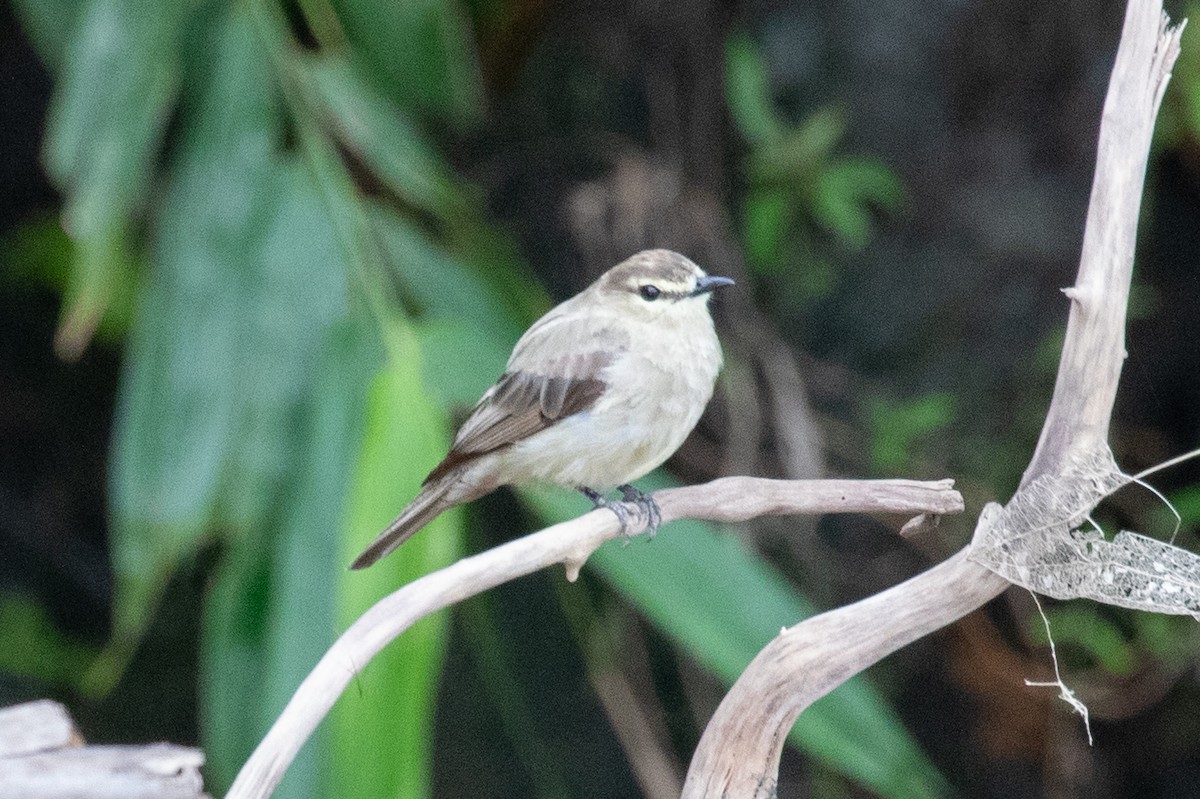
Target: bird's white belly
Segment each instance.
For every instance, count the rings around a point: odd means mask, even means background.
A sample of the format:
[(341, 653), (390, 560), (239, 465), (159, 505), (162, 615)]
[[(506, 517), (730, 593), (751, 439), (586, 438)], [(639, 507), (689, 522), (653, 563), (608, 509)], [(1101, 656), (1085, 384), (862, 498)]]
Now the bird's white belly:
[(584, 486), (604, 490), (636, 480), (664, 462), (683, 442), (697, 422), (711, 396), (718, 363), (707, 357), (662, 364), (644, 354), (630, 353), (610, 366), (604, 377), (609, 387), (591, 409), (575, 414), (513, 446), (503, 455), (511, 475), (521, 475), (510, 482), (543, 481), (571, 487)]

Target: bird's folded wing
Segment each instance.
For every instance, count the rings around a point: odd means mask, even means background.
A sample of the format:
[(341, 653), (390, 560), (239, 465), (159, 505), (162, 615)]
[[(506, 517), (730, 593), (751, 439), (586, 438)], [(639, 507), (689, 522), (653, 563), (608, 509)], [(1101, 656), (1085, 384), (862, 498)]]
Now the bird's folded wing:
[(482, 398), (458, 432), (451, 450), (426, 479), (426, 483), (435, 480), (463, 463), (524, 439), (567, 417), (592, 407), (607, 387), (600, 373), (614, 360), (616, 352), (593, 350), (545, 360), (537, 372), (510, 368)]

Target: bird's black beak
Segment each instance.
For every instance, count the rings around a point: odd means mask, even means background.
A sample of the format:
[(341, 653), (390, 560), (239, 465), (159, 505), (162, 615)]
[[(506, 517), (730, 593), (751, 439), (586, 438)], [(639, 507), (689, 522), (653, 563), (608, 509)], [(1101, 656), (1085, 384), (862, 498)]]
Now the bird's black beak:
[(730, 278), (722, 276), (704, 276), (698, 280), (695, 288), (691, 294), (695, 296), (713, 291), (718, 287), (734, 285), (734, 280)]

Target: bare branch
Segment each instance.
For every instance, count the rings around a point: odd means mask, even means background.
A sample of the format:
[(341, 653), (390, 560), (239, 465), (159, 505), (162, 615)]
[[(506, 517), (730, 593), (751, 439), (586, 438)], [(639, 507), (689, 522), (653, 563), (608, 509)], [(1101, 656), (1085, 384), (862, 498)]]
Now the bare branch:
[(1105, 103), (1099, 137), (1096, 168), (1085, 230), (1080, 263), (1075, 285), (1063, 291), (1072, 300), (1065, 341), (1052, 400), (1039, 442), (1022, 481), (1022, 488), (1040, 475), (1059, 473), (1071, 453), (1086, 454), (1106, 447), (1111, 413), (1125, 356), (1124, 331), (1143, 185), (1154, 123), (1179, 47), (1182, 25), (1170, 29), (1160, 0), (1130, 0)]
[(710, 722), (692, 760), (683, 793), (687, 797), (774, 797), (780, 755), (788, 734), (803, 709), (869, 665), (905, 645), (961, 617), (967, 610), (981, 606), (1009, 586), (1006, 581), (968, 559), (965, 548), (948, 560), (907, 581), (861, 601), (811, 618), (782, 632), (759, 653), (725, 697)]
[[(1142, 186), (1154, 120), (1178, 49), (1179, 29), (1169, 30), (1159, 0), (1130, 0), (1104, 111), (1094, 182), (1077, 282), (1068, 292), (1072, 305), (1055, 391), (1038, 445), (1017, 496), (1038, 477), (1063, 472), (1074, 458), (1084, 458), (1106, 446), (1109, 421), (1124, 355), (1124, 327)], [(898, 648), (969, 613), (1003, 591), (1010, 583), (972, 560), (969, 546), (951, 559), (902, 584), (856, 604), (814, 617), (780, 634), (752, 662), (718, 708), (695, 753), (683, 791), (683, 797), (774, 797), (782, 743), (801, 712), (811, 703)], [(977, 532), (994, 522), (1001, 509), (990, 504), (981, 515)]]
[[(498, 585), (555, 564), (565, 564), (569, 579), (574, 579), (584, 562), (602, 543), (622, 535), (615, 515), (607, 510), (597, 510), (459, 561), (414, 581), (376, 603), (337, 640), (303, 682), (237, 777), (226, 799), (246, 799), (269, 796), (300, 749), (356, 674), (385, 646), (421, 618)], [(962, 499), (949, 480), (927, 483), (903, 480), (853, 481), (787, 481), (737, 477), (720, 479), (704, 485), (662, 490), (654, 495), (662, 511), (662, 523), (682, 518), (739, 520), (765, 514), (873, 511), (892, 513), (942, 514), (962, 511)], [(629, 504), (631, 520), (638, 518), (638, 508)], [(633, 533), (644, 530), (645, 519)]]

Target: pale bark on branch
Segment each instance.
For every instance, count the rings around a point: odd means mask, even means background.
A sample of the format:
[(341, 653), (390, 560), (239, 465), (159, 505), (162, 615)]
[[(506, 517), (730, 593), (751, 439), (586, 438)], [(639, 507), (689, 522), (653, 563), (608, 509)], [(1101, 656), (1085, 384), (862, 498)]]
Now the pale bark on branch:
[(205, 758), (199, 750), (166, 743), (131, 746), (85, 745), (65, 707), (51, 700), (41, 700), (0, 709), (0, 797), (17, 799), (158, 799), (206, 799), (199, 770)]
[[(421, 618), (508, 581), (556, 564), (563, 564), (572, 580), (586, 560), (601, 544), (622, 534), (614, 513), (603, 508), (461, 560), (412, 582), (381, 600), (356, 620), (325, 654), (301, 685), (238, 775), (226, 799), (257, 799), (270, 795), (299, 750), (357, 673), (385, 646)], [(662, 512), (662, 524), (681, 518), (736, 521), (764, 515), (869, 512), (934, 516), (962, 512), (964, 503), (950, 480), (923, 482), (904, 480), (775, 480), (731, 476), (700, 485), (658, 491), (654, 496)], [(646, 522), (643, 518), (631, 534), (643, 531)], [(637, 506), (629, 504), (630, 517), (637, 519)]]
[[(1179, 47), (1180, 28), (1169, 28), (1159, 0), (1130, 0), (1104, 109), (1094, 182), (1076, 285), (1066, 290), (1071, 309), (1055, 390), (1039, 442), (1017, 494), (1041, 476), (1059, 474), (1075, 459), (1107, 446), (1109, 422), (1124, 356), (1124, 330), (1140, 201), (1154, 120)], [(970, 559), (969, 546), (949, 560), (893, 588), (855, 604), (814, 617), (784, 631), (761, 651), (728, 693), (711, 720), (694, 755), (683, 790), (684, 799), (727, 797), (774, 797), (784, 740), (803, 709), (891, 652), (967, 614), (1001, 593), (1010, 583)]]

